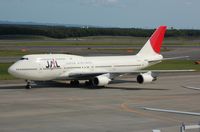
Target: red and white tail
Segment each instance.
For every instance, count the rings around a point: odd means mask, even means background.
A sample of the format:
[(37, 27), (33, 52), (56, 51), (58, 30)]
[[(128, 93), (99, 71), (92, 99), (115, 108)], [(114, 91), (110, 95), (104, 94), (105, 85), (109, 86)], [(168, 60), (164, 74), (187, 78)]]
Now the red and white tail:
[(159, 55), (160, 53), (161, 48), (162, 44), (165, 34), (167, 26), (160, 26), (153, 34), (143, 47), (139, 52), (137, 55), (142, 56), (148, 56)]

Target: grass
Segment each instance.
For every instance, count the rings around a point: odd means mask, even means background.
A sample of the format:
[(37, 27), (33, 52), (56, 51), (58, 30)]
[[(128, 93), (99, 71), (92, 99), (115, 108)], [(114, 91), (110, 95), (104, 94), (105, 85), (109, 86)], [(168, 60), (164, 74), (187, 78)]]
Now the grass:
[(15, 79), (15, 78), (11, 76), (8, 72), (8, 70), (9, 66), (13, 63), (0, 63), (0, 80), (8, 80)]
[[(112, 42), (113, 41), (108, 42), (110, 41), (104, 42), (91, 42), (87, 41), (89, 42), (29, 42), (17, 43), (16, 41), (15, 46), (140, 46), (144, 45), (145, 41), (144, 43), (136, 42), (117, 41), (119, 42), (114, 41)], [(178, 46), (200, 46), (200, 43), (189, 43), (185, 42), (179, 43), (172, 43), (166, 42), (162, 45), (166, 46), (170, 45), (171, 47), (171, 45)]]
[[(198, 71), (200, 71), (200, 65), (198, 65), (194, 64), (194, 61), (188, 60), (169, 60), (165, 61), (156, 65), (149, 67), (148, 70), (177, 70), (194, 69)], [(10, 75), (9, 75), (7, 71), (9, 67), (12, 63), (0, 63), (0, 80), (8, 80), (17, 79), (15, 78)]]
[(47, 37), (38, 35), (0, 35), (0, 39), (3, 40), (51, 40), (52, 38)]
[(36, 54), (40, 52), (25, 51), (15, 50), (0, 50), (0, 57), (4, 57), (17, 56), (21, 56), (29, 54)]
[(143, 44), (141, 43), (135, 43), (119, 42), (28, 42), (24, 43), (17, 43), (14, 45), (19, 46), (87, 46), (85, 47), (90, 46), (124, 46), (122, 45), (126, 46), (130, 46), (132, 45), (135, 46), (139, 46)]
[[(37, 47), (42, 46), (83, 46), (87, 47), (92, 46), (142, 46), (146, 43), (145, 42), (143, 43), (127, 42), (20, 42), (22, 43), (17, 42), (13, 43), (9, 43), (5, 42), (4, 44), (6, 44), (12, 46), (39, 46)], [(166, 43), (166, 42), (162, 45), (165, 46), (200, 46), (200, 43), (183, 43), (185, 42), (181, 43)]]
[[(33, 38), (31, 40), (31, 35), (29, 40), (27, 38), (25, 42), (23, 39), (14, 39), (10, 39), (10, 41), (6, 40), (0, 40), (0, 45), (3, 44), (14, 46), (142, 46), (148, 39), (148, 37), (136, 37), (116, 36), (103, 36), (83, 37), (79, 38), (59, 39), (41, 39), (37, 40)], [(196, 38), (176, 37), (172, 37), (170, 38), (165, 38), (164, 44), (162, 45), (168, 46), (166, 45), (193, 46), (200, 46), (200, 38)]]
[(166, 42), (162, 45), (165, 46), (200, 46), (200, 43), (188, 43), (190, 42), (186, 43), (188, 42), (176, 43), (172, 43)]
[(168, 60), (164, 61), (158, 64), (152, 66), (147, 69), (152, 70), (182, 70), (189, 69), (193, 69), (197, 71), (200, 71), (200, 65), (196, 65), (194, 62), (196, 61), (193, 60)]

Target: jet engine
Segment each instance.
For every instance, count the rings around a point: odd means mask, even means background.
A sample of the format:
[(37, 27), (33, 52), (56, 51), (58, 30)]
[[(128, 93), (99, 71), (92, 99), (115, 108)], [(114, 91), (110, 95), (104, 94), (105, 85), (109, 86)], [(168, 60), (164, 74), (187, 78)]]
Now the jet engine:
[(93, 79), (93, 85), (96, 86), (104, 86), (108, 84), (111, 80), (111, 79), (105, 76), (97, 76), (97, 77)]
[(153, 74), (150, 70), (150, 72), (144, 73), (137, 76), (137, 82), (140, 84), (146, 83), (150, 83), (157, 80), (157, 75)]

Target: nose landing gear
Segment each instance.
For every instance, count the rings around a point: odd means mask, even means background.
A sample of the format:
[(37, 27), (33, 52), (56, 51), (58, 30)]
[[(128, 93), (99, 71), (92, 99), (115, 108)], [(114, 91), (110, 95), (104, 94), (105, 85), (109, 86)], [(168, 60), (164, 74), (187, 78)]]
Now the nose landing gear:
[(27, 89), (31, 89), (32, 88), (31, 84), (31, 81), (30, 80), (26, 80), (27, 84), (25, 88)]

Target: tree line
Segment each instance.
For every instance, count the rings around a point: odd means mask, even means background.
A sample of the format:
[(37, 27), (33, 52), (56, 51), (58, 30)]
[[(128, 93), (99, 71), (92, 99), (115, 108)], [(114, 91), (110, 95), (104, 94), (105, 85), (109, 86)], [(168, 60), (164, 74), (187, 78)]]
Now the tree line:
[[(55, 26), (34, 25), (25, 25), (5, 24), (0, 24), (0, 35), (39, 35), (54, 38), (63, 38), (78, 37), (97, 36), (124, 36), (143, 37), (148, 37), (152, 34), (155, 29), (150, 29), (130, 28), (99, 28), (91, 27), (87, 28), (75, 27)], [(188, 29), (169, 29), (171, 30), (167, 30), (166, 37), (199, 37), (200, 35), (200, 30)]]

